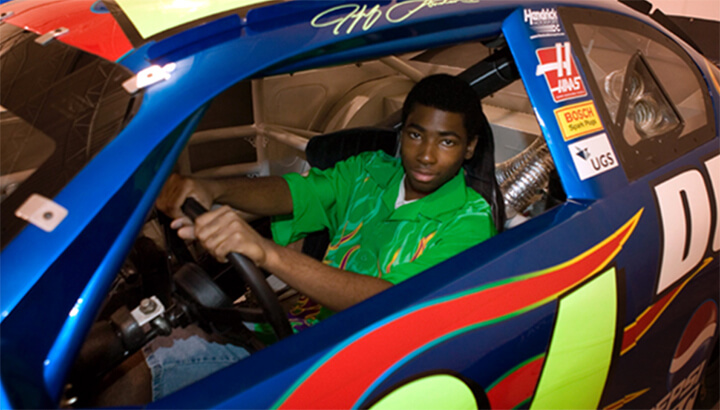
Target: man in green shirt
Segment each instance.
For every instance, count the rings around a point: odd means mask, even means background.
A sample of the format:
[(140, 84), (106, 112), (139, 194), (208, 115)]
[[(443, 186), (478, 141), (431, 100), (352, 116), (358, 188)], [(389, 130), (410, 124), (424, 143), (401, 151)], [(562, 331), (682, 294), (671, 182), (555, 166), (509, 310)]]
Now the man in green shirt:
[[(446, 75), (435, 75), (422, 80), (411, 90), (403, 106), (399, 159), (380, 152), (365, 153), (339, 163), (333, 168), (323, 171), (312, 168), (307, 176), (295, 175), (251, 179), (201, 180), (172, 175), (157, 201), (159, 209), (175, 218), (171, 225), (184, 239), (197, 239), (217, 260), (224, 261), (227, 253), (236, 252), (245, 255), (258, 266), (275, 275), (307, 297), (289, 315), (295, 329), (311, 325), (329, 314), (354, 305), (496, 234), (489, 204), (478, 193), (466, 186), (462, 163), (472, 157), (479, 138), (492, 138), (480, 134), (486, 122), (478, 97), (465, 81)], [(329, 228), (331, 243), (323, 260), (319, 261), (284, 246), (322, 228)], [(235, 209), (258, 215), (275, 217), (272, 227), (273, 240), (262, 237), (239, 216)], [(214, 203), (228, 204), (201, 216), (193, 224), (179, 209), (188, 196), (194, 197), (207, 208)], [(160, 382), (153, 373), (154, 399), (192, 381)], [(150, 369), (161, 367), (166, 347), (147, 355)], [(176, 379), (181, 372), (175, 363), (172, 374)]]
[[(495, 232), (489, 205), (479, 194), (466, 186), (461, 167), (464, 161), (472, 157), (484, 117), (477, 97), (465, 81), (446, 75), (435, 75), (422, 80), (410, 92), (403, 107), (400, 158), (393, 158), (381, 153), (368, 153), (349, 159), (326, 171), (311, 170), (308, 176), (292, 174), (281, 177), (222, 180), (196, 180), (173, 175), (158, 199), (158, 207), (176, 219), (171, 224), (182, 238), (197, 239), (216, 258), (223, 261), (229, 252), (238, 252), (311, 299), (334, 311), (349, 307), (492, 236)], [(256, 215), (276, 216), (273, 226), (274, 241), (260, 236), (230, 206), (225, 206), (200, 216), (193, 225), (180, 211), (181, 203), (191, 195), (207, 207), (217, 201)], [(320, 262), (283, 246), (321, 228), (330, 228), (331, 243), (324, 261)]]
[[(362, 154), (337, 164), (333, 169), (324, 171), (312, 170), (305, 178), (296, 174), (285, 175), (293, 200), (293, 215), (276, 219), (271, 227), (275, 243), (284, 245), (299, 239), (308, 233), (326, 228), (332, 233), (330, 244), (322, 262), (331, 267), (378, 278), (391, 284), (396, 284), (490, 237), (494, 232), (489, 206), (477, 192), (466, 187), (463, 172), (458, 172), (449, 180), (427, 195), (416, 200), (407, 200), (406, 175), (400, 160), (379, 151)], [(303, 300), (290, 314), (291, 322), (296, 329), (301, 329), (329, 316), (330, 312), (319, 308), (310, 300)]]

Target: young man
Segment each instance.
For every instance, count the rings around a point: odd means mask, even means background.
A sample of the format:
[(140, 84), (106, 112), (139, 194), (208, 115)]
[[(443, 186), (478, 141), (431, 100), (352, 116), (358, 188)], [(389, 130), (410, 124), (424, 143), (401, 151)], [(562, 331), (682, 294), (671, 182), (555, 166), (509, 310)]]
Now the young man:
[[(403, 106), (400, 158), (393, 158), (381, 152), (365, 153), (339, 163), (332, 169), (321, 171), (312, 169), (307, 176), (293, 174), (282, 177), (226, 180), (195, 180), (172, 175), (157, 201), (158, 208), (175, 218), (171, 225), (185, 239), (197, 239), (217, 260), (224, 261), (229, 251), (245, 255), (260, 267), (275, 275), (307, 297), (290, 319), (296, 329), (311, 325), (328, 315), (356, 304), (494, 235), (495, 230), (489, 205), (478, 193), (466, 186), (462, 163), (472, 157), (479, 138), (492, 138), (479, 134), (485, 120), (479, 100), (467, 83), (449, 75), (436, 75), (424, 79), (411, 90)], [(321, 228), (329, 228), (331, 241), (325, 259), (321, 262), (283, 246)], [(274, 241), (260, 236), (232, 208), (259, 215), (276, 216), (272, 228)], [(213, 202), (228, 204), (203, 215), (193, 224), (179, 209), (188, 196), (194, 197), (208, 209)], [(169, 360), (174, 364), (173, 377), (179, 377), (178, 359), (171, 350), (162, 347), (151, 352), (147, 349), (148, 365), (154, 371)], [(186, 380), (173, 381), (171, 386), (154, 379), (154, 399), (191, 382)], [(193, 351), (205, 350), (208, 356), (220, 356), (205, 349), (216, 349), (220, 345), (204, 342)], [(230, 356), (240, 358), (245, 354), (232, 350)], [(187, 339), (175, 342), (187, 344)]]

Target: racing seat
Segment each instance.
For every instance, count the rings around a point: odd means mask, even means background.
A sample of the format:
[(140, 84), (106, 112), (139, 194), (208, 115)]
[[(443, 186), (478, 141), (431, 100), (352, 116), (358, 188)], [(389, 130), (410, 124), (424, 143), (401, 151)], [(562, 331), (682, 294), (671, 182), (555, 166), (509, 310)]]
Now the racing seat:
[[(367, 151), (383, 150), (390, 155), (395, 156), (399, 144), (397, 132), (392, 129), (369, 127), (361, 127), (334, 132), (314, 137), (310, 139), (306, 148), (306, 158), (310, 165), (323, 170), (332, 167), (338, 162)], [(491, 207), (492, 216), (498, 233), (503, 230), (505, 222), (505, 215), (503, 197), (495, 178), (494, 139), (488, 121), (484, 121), (483, 134), (485, 138), (481, 136), (473, 157), (464, 164), (467, 185), (482, 195)], [(303, 252), (318, 259), (322, 259), (329, 244), (329, 237), (327, 231), (312, 234), (307, 236), (303, 245)]]

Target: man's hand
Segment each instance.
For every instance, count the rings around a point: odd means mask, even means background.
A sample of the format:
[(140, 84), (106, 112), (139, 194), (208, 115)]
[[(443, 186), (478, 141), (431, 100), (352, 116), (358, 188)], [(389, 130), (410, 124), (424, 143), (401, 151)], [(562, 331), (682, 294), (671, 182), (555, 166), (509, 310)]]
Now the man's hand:
[(295, 289), (327, 307), (336, 311), (342, 310), (392, 286), (390, 282), (377, 278), (346, 271), (326, 265), (299, 252), (277, 245), (272, 241), (261, 236), (230, 207), (224, 206), (199, 216), (195, 221), (195, 225), (182, 223), (184, 219), (174, 220), (172, 227), (178, 229), (178, 235), (185, 239), (197, 238), (208, 252), (221, 262), (226, 262), (228, 253), (235, 252), (244, 255), (258, 266), (277, 276)]
[[(211, 206), (214, 199), (213, 195), (209, 187), (207, 181), (201, 181), (172, 174), (164, 186), (156, 202), (158, 209), (172, 218), (176, 219), (185, 217), (181, 210), (181, 206), (188, 197), (193, 197), (208, 210)], [(190, 223), (188, 219), (186, 224)]]
[[(227, 206), (224, 206), (215, 210), (207, 212), (196, 219), (194, 227), (190, 225), (184, 225), (179, 229), (178, 234), (181, 238), (190, 239), (196, 237), (204, 247), (220, 262), (227, 262), (226, 256), (232, 251), (246, 256), (258, 266), (262, 267), (266, 263), (268, 240), (260, 235), (241, 218), (234, 210)], [(173, 222), (173, 227), (179, 226), (181, 222), (177, 220)]]

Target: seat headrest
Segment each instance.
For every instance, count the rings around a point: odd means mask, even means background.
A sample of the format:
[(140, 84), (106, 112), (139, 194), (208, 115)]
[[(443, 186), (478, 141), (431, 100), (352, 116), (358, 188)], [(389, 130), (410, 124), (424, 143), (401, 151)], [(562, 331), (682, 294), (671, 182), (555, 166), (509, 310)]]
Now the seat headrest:
[(306, 148), (306, 158), (311, 166), (321, 169), (326, 169), (332, 167), (338, 162), (367, 151), (382, 150), (394, 157), (397, 147), (397, 135), (394, 130), (374, 127), (361, 127), (338, 131), (314, 137), (310, 139)]

